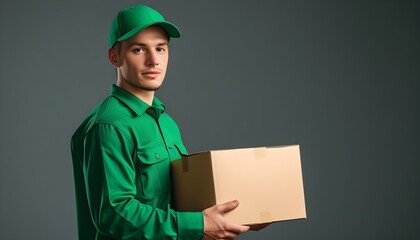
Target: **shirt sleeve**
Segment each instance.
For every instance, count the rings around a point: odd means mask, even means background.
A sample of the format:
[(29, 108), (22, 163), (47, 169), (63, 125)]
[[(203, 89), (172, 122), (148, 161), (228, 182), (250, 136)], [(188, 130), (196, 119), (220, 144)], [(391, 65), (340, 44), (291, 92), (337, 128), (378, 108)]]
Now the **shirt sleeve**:
[(136, 171), (133, 159), (133, 144), (126, 135), (115, 126), (108, 124), (97, 124), (89, 133), (86, 138), (84, 162), (83, 167), (87, 196), (93, 222), (100, 233), (116, 239), (201, 239), (203, 235), (203, 217), (201, 212), (177, 212), (169, 208), (164, 210), (143, 204), (135, 198), (137, 192), (136, 183)]

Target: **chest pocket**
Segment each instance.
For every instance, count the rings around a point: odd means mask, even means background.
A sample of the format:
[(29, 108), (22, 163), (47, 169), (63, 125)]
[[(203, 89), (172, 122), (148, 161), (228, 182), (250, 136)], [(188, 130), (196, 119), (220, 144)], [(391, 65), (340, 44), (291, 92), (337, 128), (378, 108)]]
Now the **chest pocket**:
[(139, 167), (140, 183), (141, 189), (139, 189), (143, 196), (150, 199), (154, 197), (170, 191), (170, 163), (168, 153), (163, 143), (146, 149), (137, 149), (137, 155), (139, 162)]

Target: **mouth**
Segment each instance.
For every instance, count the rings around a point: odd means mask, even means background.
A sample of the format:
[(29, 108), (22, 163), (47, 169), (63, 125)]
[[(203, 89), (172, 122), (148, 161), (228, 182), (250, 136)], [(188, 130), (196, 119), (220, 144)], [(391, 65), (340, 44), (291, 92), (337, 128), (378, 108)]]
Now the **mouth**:
[(146, 71), (148, 72), (143, 72), (142, 75), (147, 77), (150, 78), (154, 78), (158, 77), (161, 73), (158, 71)]

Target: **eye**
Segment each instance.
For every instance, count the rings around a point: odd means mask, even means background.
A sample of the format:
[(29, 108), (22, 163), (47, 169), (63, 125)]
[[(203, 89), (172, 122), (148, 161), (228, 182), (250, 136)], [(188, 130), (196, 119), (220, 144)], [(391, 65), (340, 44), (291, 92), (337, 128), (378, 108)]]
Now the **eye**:
[(159, 47), (155, 49), (157, 50), (155, 51), (160, 52), (164, 52), (167, 50), (163, 47)]
[(145, 51), (143, 50), (145, 49), (140, 48), (137, 48), (133, 49), (133, 51), (134, 53), (139, 54)]

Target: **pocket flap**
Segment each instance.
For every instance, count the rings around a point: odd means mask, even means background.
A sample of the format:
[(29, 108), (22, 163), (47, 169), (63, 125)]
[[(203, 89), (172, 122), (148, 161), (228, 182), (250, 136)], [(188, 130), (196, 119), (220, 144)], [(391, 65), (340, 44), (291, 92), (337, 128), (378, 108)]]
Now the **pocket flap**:
[(175, 144), (176, 147), (183, 157), (187, 155), (188, 155), (188, 153), (184, 145), (182, 144)]
[(137, 151), (137, 155), (140, 161), (145, 164), (154, 164), (162, 161), (168, 159), (168, 153), (163, 143), (155, 146), (144, 149), (138, 149)]

